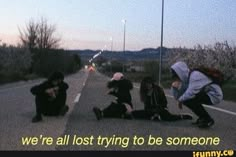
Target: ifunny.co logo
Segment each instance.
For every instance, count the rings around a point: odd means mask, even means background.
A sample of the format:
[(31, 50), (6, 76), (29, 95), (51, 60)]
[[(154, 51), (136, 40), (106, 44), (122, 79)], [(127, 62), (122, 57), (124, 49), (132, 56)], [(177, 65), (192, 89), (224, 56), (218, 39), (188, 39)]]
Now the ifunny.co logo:
[(193, 157), (230, 157), (234, 155), (234, 150), (225, 150), (223, 151), (201, 151), (201, 152), (199, 151), (193, 152)]

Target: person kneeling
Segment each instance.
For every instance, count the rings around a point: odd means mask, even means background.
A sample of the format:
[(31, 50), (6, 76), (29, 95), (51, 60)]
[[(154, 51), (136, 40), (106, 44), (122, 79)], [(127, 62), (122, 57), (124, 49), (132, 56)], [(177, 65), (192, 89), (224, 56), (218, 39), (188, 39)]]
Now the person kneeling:
[(112, 79), (107, 83), (107, 88), (108, 86), (109, 90), (108, 94), (116, 97), (116, 100), (111, 102), (111, 104), (104, 109), (103, 110), (97, 107), (94, 107), (93, 110), (98, 121), (99, 120), (103, 118), (122, 118), (129, 119), (131, 118), (130, 115), (131, 112), (133, 107), (132, 102), (132, 98), (130, 92), (133, 88), (133, 85), (131, 81), (125, 78), (123, 74), (118, 72), (114, 74)]

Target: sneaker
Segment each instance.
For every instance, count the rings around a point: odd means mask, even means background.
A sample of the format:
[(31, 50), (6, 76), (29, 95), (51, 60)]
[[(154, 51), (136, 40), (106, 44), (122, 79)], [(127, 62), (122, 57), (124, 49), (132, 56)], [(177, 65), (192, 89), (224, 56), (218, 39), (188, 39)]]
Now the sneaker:
[(181, 117), (183, 120), (192, 120), (193, 118), (191, 114), (182, 114)]
[(33, 116), (32, 123), (36, 123), (42, 121), (42, 116), (40, 115), (41, 116), (37, 115), (34, 117)]
[(210, 118), (208, 119), (203, 119), (199, 121), (198, 126), (200, 128), (208, 128), (212, 126), (213, 124), (214, 126), (214, 120)]
[(69, 108), (66, 104), (64, 107), (63, 106), (59, 114), (59, 115), (63, 116), (68, 112)]
[(102, 112), (99, 108), (95, 107), (93, 109), (94, 114), (95, 113), (97, 120), (103, 119), (102, 118)]
[(160, 121), (161, 119), (160, 115), (156, 114), (155, 114), (149, 119), (155, 121)]
[(198, 118), (195, 122), (191, 123), (194, 125), (198, 125), (203, 119), (202, 118)]

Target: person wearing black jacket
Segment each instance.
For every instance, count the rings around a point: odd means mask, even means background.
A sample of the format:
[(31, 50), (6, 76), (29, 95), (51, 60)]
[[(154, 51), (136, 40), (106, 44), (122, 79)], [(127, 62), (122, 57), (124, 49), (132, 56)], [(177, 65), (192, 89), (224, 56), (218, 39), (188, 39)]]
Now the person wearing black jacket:
[(93, 108), (93, 110), (96, 116), (97, 120), (99, 120), (103, 118), (128, 118), (129, 114), (131, 111), (133, 107), (132, 102), (132, 98), (130, 92), (133, 88), (133, 85), (130, 80), (126, 79), (122, 73), (117, 72), (117, 73), (114, 74), (112, 79), (107, 84), (108, 89), (110, 89), (111, 90), (107, 93), (116, 97), (116, 100), (112, 102), (111, 103), (109, 106), (102, 110), (100, 108), (96, 107)]
[(140, 92), (140, 98), (142, 103), (143, 101), (144, 105), (144, 110), (136, 110), (132, 111), (132, 115), (134, 119), (138, 119), (155, 120), (170, 121), (174, 121), (186, 119), (192, 120), (192, 116), (188, 114), (184, 114), (176, 115), (169, 112), (167, 106), (167, 100), (164, 92), (162, 88), (156, 84), (154, 80), (150, 77), (146, 77), (141, 81)]
[(54, 116), (65, 115), (69, 108), (66, 104), (66, 98), (67, 96), (66, 91), (69, 87), (67, 83), (64, 82), (64, 75), (60, 72), (54, 72), (46, 81), (42, 83), (31, 88), (31, 93), (35, 96), (36, 112), (36, 116), (33, 117), (32, 121), (33, 123), (37, 122), (42, 121), (42, 115), (49, 116)]

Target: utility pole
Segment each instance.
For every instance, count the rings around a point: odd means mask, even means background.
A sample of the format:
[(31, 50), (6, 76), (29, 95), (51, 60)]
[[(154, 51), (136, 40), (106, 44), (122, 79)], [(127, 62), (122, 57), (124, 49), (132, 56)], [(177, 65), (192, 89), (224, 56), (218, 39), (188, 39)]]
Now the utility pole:
[(161, 26), (161, 42), (160, 51), (159, 66), (159, 85), (161, 85), (162, 70), (162, 60), (163, 46), (163, 30), (164, 16), (164, 0), (162, 0), (162, 11)]

